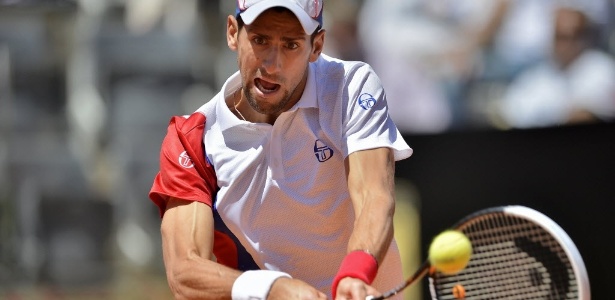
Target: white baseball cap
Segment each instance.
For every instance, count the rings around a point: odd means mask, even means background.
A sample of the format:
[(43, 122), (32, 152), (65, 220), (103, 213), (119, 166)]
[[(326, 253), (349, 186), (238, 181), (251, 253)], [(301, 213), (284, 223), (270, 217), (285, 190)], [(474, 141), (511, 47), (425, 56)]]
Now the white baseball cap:
[(272, 7), (283, 7), (288, 9), (295, 14), (307, 34), (312, 34), (320, 26), (322, 27), (323, 0), (237, 0), (237, 4), (236, 15), (240, 15), (244, 23), (249, 25), (263, 12)]

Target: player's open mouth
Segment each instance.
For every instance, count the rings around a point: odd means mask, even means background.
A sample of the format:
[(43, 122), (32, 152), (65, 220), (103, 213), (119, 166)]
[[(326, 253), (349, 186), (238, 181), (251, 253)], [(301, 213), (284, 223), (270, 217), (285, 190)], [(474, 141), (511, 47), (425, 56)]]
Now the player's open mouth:
[(267, 94), (276, 92), (280, 87), (280, 85), (266, 81), (258, 78), (253, 81), (255, 81), (255, 85), (262, 93)]

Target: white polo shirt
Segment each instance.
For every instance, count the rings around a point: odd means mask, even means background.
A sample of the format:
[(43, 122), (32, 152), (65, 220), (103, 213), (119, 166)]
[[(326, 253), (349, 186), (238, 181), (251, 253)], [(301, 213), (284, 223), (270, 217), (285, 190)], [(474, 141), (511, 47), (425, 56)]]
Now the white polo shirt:
[[(315, 63), (311, 63), (304, 93), (294, 107), (280, 115), (274, 124), (252, 123), (238, 119), (226, 105), (225, 98), (241, 87), (241, 79), (238, 72), (229, 78), (218, 95), (199, 109), (207, 117), (204, 141), (208, 159), (215, 168), (219, 189), (214, 207), (224, 223), (262, 269), (281, 270), (309, 283), (330, 295), (330, 285), (347, 250), (347, 245), (353, 226), (354, 214), (345, 174), (344, 159), (351, 153), (361, 150), (383, 147), (393, 148), (396, 161), (412, 155), (412, 150), (403, 139), (387, 112), (386, 99), (381, 83), (371, 67), (364, 63), (341, 61), (322, 55)], [(384, 292), (402, 282), (401, 260), (394, 241), (373, 285)]]

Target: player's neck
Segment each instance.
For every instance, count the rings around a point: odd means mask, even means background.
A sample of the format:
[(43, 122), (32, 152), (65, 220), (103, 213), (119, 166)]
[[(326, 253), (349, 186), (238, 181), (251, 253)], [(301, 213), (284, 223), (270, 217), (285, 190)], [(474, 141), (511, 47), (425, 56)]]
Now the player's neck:
[(227, 105), (229, 108), (238, 119), (241, 120), (254, 123), (267, 123), (273, 125), (277, 119), (280, 113), (274, 114), (263, 114), (258, 112), (252, 108), (245, 96), (241, 88), (231, 94), (230, 99), (227, 99)]
[(241, 104), (242, 97), (241, 96), (241, 89), (239, 89), (233, 93), (230, 98), (232, 103), (229, 107), (234, 114), (238, 118), (245, 121), (248, 121), (240, 110), (239, 108), (239, 104)]

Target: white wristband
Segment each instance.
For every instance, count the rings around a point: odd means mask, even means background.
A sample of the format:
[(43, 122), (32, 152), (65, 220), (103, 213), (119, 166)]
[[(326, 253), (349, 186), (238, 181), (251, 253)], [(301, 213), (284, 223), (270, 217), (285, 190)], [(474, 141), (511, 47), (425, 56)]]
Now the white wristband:
[(265, 300), (274, 281), (281, 277), (293, 278), (288, 274), (283, 272), (268, 270), (256, 270), (252, 271), (247, 271), (241, 274), (234, 282), (232, 288), (232, 300)]

